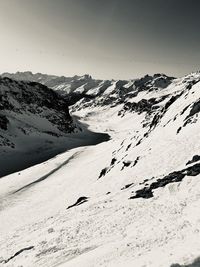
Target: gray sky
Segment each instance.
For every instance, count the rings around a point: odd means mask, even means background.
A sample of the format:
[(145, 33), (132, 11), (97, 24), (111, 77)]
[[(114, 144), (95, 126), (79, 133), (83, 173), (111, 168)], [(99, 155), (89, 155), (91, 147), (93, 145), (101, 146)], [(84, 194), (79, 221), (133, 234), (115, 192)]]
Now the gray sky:
[(30, 70), (34, 72), (40, 72), (68, 76), (88, 73), (97, 78), (119, 78), (123, 79), (137, 77), (149, 73), (149, 74), (161, 72), (171, 75), (178, 76), (200, 69), (200, 21), (199, 16), (200, 0), (70, 0), (0, 0), (0, 72), (12, 72)]

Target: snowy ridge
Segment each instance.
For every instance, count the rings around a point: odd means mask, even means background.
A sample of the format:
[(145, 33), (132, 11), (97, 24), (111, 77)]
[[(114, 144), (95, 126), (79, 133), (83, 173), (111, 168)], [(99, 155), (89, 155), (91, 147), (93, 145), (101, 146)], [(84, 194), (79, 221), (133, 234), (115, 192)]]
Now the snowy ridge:
[(174, 77), (169, 77), (163, 74), (156, 74), (152, 76), (147, 75), (142, 78), (133, 80), (117, 80), (119, 81), (111, 80), (105, 80), (93, 79), (90, 75), (86, 74), (82, 76), (78, 76), (76, 75), (72, 77), (58, 76), (44, 74), (38, 73), (34, 74), (28, 70), (27, 72), (5, 73), (1, 74), (1, 77), (5, 77), (13, 79), (19, 81), (29, 81), (38, 82), (47, 86), (48, 87), (53, 89), (64, 95), (72, 93), (82, 93), (97, 96), (102, 95), (107, 95), (116, 91), (121, 91), (126, 93), (135, 89), (140, 90), (148, 89), (165, 88), (170, 84)]
[(18, 72), (11, 74), (13, 73), (2, 73), (1, 76), (2, 77), (4, 78), (5, 77), (19, 81), (29, 81), (38, 82), (44, 84), (45, 84), (50, 81), (57, 78), (58, 77), (54, 75), (50, 75), (39, 73), (33, 74), (32, 72), (28, 71), (24, 72)]
[(0, 180), (0, 207), (1, 211), (0, 238), (1, 262), (3, 266), (58, 266), (62, 267), (77, 266), (132, 266), (143, 267), (198, 266), (199, 261), (200, 233), (200, 217), (199, 213), (200, 197), (200, 112), (200, 73), (196, 72), (178, 79), (173, 79), (163, 75), (146, 76), (134, 81), (111, 81), (107, 89), (93, 99), (81, 99), (71, 108), (73, 114), (79, 117), (83, 123), (89, 124), (90, 130), (98, 132), (107, 132), (111, 136), (111, 140), (92, 146), (72, 149), (43, 163), (22, 171), (19, 178), (18, 173), (12, 174)]
[(80, 91), (82, 86), (83, 87), (85, 88), (81, 91), (87, 90), (86, 91), (94, 87), (102, 82), (101, 80), (95, 80), (89, 75), (78, 76), (76, 75), (72, 77), (58, 76), (39, 73), (34, 74), (29, 71), (25, 71), (27, 72), (6, 73), (1, 74), (1, 77), (5, 77), (19, 81), (29, 81), (38, 82), (45, 85), (50, 88), (56, 90), (61, 93), (70, 93), (76, 91)]

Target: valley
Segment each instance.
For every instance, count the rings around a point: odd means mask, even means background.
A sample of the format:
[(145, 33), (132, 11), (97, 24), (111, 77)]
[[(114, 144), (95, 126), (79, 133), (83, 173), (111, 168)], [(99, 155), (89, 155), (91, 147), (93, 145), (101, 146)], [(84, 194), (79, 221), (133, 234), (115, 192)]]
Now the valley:
[[(86, 134), (91, 143), (70, 149), (46, 161), (19, 172), (13, 173), (0, 179), (0, 261), (3, 266), (43, 266), (47, 267), (56, 266), (62, 267), (77, 266), (138, 266), (159, 267), (184, 266), (198, 261), (200, 241), (199, 208), (200, 203), (199, 132), (199, 73), (194, 73), (187, 76), (172, 80), (168, 86), (155, 88), (152, 85), (158, 77), (154, 77), (151, 86), (139, 85), (144, 90), (130, 89), (130, 94), (123, 93), (124, 101), (119, 101), (119, 97), (114, 88), (89, 100), (82, 99), (69, 108), (72, 118), (82, 125), (87, 125), (89, 132), (108, 134), (109, 138), (95, 143), (93, 138)], [(147, 83), (145, 79), (139, 82)], [(138, 93), (132, 95), (133, 90)]]

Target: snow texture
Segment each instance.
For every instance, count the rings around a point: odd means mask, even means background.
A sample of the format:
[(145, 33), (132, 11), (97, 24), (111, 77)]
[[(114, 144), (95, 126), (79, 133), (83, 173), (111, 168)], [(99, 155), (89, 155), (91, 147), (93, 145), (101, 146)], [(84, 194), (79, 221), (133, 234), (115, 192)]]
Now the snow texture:
[[(200, 73), (196, 72), (181, 78), (175, 79), (162, 75), (147, 76), (134, 81), (110, 81), (107, 88), (98, 94), (99, 85), (94, 85), (95, 99), (81, 99), (71, 107), (72, 114), (82, 123), (88, 125), (88, 131), (106, 133), (110, 135), (110, 139), (88, 146), (75, 147), (44, 162), (19, 172), (13, 173), (0, 179), (0, 262), (2, 266), (67, 267), (75, 266), (96, 267), (100, 266), (175, 267), (191, 267), (199, 266), (200, 249), (200, 215), (199, 211), (200, 201), (200, 123), (199, 115), (200, 87)], [(7, 122), (3, 116), (0, 121), (5, 129)], [(80, 138), (87, 139), (88, 135), (85, 131)], [(88, 139), (93, 139), (93, 135)]]

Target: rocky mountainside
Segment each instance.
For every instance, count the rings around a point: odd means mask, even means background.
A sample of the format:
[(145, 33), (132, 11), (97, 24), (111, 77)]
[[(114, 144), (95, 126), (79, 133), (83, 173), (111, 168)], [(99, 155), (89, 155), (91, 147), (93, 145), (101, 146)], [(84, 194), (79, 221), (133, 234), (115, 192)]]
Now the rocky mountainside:
[(115, 81), (104, 81), (101, 86), (97, 86), (89, 90), (82, 91), (87, 96), (81, 98), (77, 105), (73, 106), (73, 110), (82, 109), (88, 107), (106, 106), (109, 105), (113, 107), (123, 103), (128, 103), (129, 99), (131, 101), (140, 94), (144, 94), (153, 91), (155, 92), (166, 88), (170, 85), (175, 78), (167, 76), (163, 74), (156, 74), (152, 76), (148, 75), (141, 78), (133, 80), (125, 81), (121, 80)]
[[(34, 74), (30, 72), (18, 72), (14, 74), (4, 73), (0, 76), (22, 81), (33, 81), (41, 83), (56, 91), (60, 94), (64, 96), (69, 105), (72, 105), (76, 102), (81, 99), (84, 106), (97, 105), (117, 104), (131, 98), (137, 94), (142, 91), (152, 90), (156, 90), (160, 88), (165, 88), (171, 83), (174, 78), (173, 77), (169, 77), (163, 74), (156, 74), (152, 76), (148, 75), (138, 79), (130, 80), (100, 80), (94, 79), (89, 75), (69, 77), (60, 76), (62, 77), (38, 73)], [(96, 101), (92, 100), (96, 97)]]
[[(73, 115), (77, 117), (92, 130), (98, 132), (106, 132), (111, 136), (110, 140), (91, 146), (74, 148), (46, 162), (27, 169), (19, 173), (12, 174), (0, 180), (0, 205), (1, 209), (0, 240), (1, 262), (3, 267), (28, 266), (44, 267), (101, 266), (174, 267), (199, 266), (200, 230), (200, 217), (199, 213), (200, 195), (200, 73), (196, 72), (177, 79), (161, 74), (153, 75), (130, 81), (107, 81), (106, 89), (96, 85), (87, 90), (80, 84), (79, 91), (94, 97), (80, 99), (70, 108)], [(7, 124), (4, 120), (2, 124), (4, 128)]]
[(82, 90), (78, 87), (83, 87), (92, 88), (96, 85), (103, 81), (99, 80), (95, 80), (90, 76), (89, 75), (79, 76), (76, 75), (72, 77), (58, 76), (39, 73), (34, 74), (29, 71), (25, 71), (27, 72), (6, 73), (1, 74), (1, 77), (5, 77), (13, 79), (19, 81), (31, 81), (40, 83), (61, 93), (70, 93), (76, 90), (76, 89), (80, 89), (77, 91), (81, 91)]
[(39, 73), (33, 74), (33, 73), (29, 71), (27, 71), (23, 72), (9, 73), (6, 72), (2, 74), (1, 73), (1, 77), (5, 77), (18, 81), (31, 81), (40, 83), (45, 84), (50, 81), (57, 78), (58, 77), (54, 75), (50, 75)]
[[(53, 143), (70, 133), (74, 132), (76, 128), (69, 113), (68, 107), (64, 99), (54, 91), (41, 84), (34, 82), (24, 82), (12, 80), (9, 78), (0, 78), (0, 154), (1, 158), (0, 165), (0, 175), (5, 174), (10, 167), (12, 160), (13, 170), (15, 170), (15, 163), (20, 159), (23, 165), (28, 158), (32, 158), (34, 152), (38, 153), (38, 159), (41, 153), (53, 146)], [(21, 158), (22, 154), (25, 158)], [(38, 149), (42, 151), (37, 152)]]

